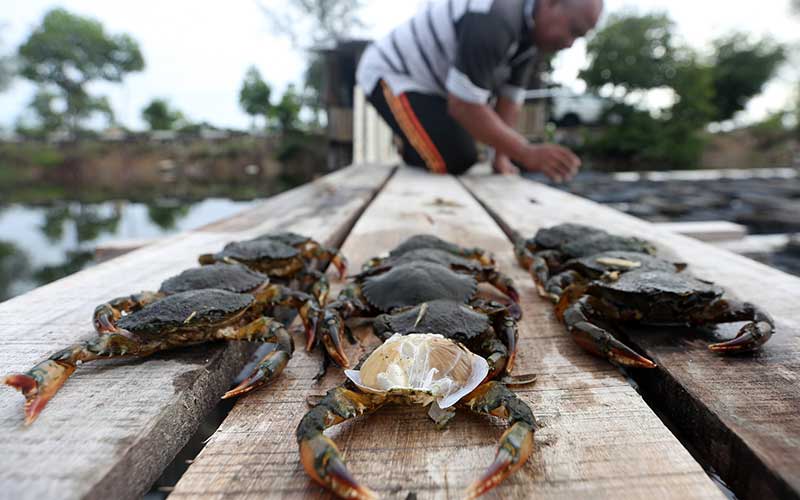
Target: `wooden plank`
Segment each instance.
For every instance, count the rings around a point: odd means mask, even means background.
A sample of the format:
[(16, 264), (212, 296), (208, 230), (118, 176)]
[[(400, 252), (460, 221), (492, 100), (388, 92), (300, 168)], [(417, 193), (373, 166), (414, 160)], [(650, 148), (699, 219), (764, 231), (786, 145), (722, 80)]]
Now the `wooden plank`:
[[(586, 223), (615, 233), (634, 235), (648, 239), (687, 262), (695, 275), (716, 282), (741, 299), (753, 302), (767, 309), (777, 320), (777, 334), (754, 356), (722, 357), (705, 349), (711, 338), (676, 337), (673, 332), (653, 332), (630, 340), (660, 365), (657, 371), (638, 370), (631, 372), (649, 402), (669, 418), (680, 434), (741, 498), (800, 498), (800, 391), (798, 387), (800, 376), (800, 280), (794, 277), (751, 260), (680, 235), (664, 231), (651, 224), (594, 203), (533, 182), (510, 178), (484, 176), (464, 179), (465, 185), (493, 212), (500, 215), (505, 225), (531, 236), (540, 228), (564, 222)], [(727, 326), (719, 331), (725, 336), (735, 335), (735, 328)]]
[[(537, 373), (538, 383), (517, 391), (530, 405), (543, 428), (536, 433), (536, 449), (529, 463), (488, 498), (645, 498), (722, 498), (719, 490), (627, 382), (608, 363), (586, 356), (562, 334), (546, 303), (539, 300), (527, 275), (515, 266), (509, 241), (484, 211), (453, 177), (431, 176), (418, 170), (401, 169), (360, 219), (341, 249), (355, 266), (417, 232), (433, 233), (464, 245), (478, 245), (494, 252), (502, 269), (509, 272), (520, 286), (524, 310), (517, 373)], [(318, 357), (298, 352), (280, 379), (269, 389), (258, 391), (240, 400), (180, 481), (169, 499), (252, 498), (329, 498), (303, 473), (293, 432), (307, 408), (306, 398), (338, 384), (343, 379), (337, 369), (316, 386), (312, 380), (318, 364)], [(506, 423), (467, 414), (459, 414), (445, 431), (436, 431), (422, 408), (388, 407), (364, 418), (334, 427), (327, 433), (338, 443), (354, 475), (385, 498), (460, 498), (468, 484), (490, 463)], [(352, 348), (348, 354), (354, 361), (361, 350)]]
[(687, 236), (703, 242), (722, 242), (742, 240), (746, 236), (748, 231), (746, 226), (726, 221), (690, 221), (688, 222), (669, 222), (655, 223), (655, 225), (661, 229)]
[[(0, 498), (138, 498), (143, 494), (182, 447), (246, 361), (248, 349), (245, 345), (218, 344), (195, 347), (142, 360), (89, 363), (79, 369), (30, 428), (22, 428), (22, 396), (8, 387), (0, 393)], [(0, 304), (0, 373), (26, 370), (54, 350), (92, 335), (91, 314), (96, 304), (115, 296), (158, 287), (162, 280), (196, 264), (198, 254), (219, 249), (226, 241), (252, 237), (277, 227), (305, 233), (329, 244), (338, 245), (390, 174), (389, 168), (352, 167), (274, 198), (231, 219), (144, 248)]]

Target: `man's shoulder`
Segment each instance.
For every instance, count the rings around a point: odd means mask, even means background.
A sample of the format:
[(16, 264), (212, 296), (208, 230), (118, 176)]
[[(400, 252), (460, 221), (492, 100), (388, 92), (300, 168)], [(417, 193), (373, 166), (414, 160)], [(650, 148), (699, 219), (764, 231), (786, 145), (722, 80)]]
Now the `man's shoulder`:
[(513, 33), (522, 33), (525, 24), (524, 13), (524, 6), (525, 0), (492, 0), (490, 8), (488, 12), (492, 16), (496, 17), (509, 27)]

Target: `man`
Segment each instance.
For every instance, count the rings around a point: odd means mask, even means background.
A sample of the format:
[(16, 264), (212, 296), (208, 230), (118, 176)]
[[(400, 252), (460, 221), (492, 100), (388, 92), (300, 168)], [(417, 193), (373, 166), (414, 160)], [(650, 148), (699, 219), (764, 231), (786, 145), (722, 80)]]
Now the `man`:
[(514, 130), (524, 98), (525, 89), (536, 51), (553, 52), (568, 48), (595, 26), (602, 11), (603, 0), (434, 0), (411, 19), (368, 47), (359, 65), (357, 77), (369, 100), (402, 141), (402, 157), (407, 164), (426, 168), (435, 173), (462, 174), (478, 160), (476, 140), (495, 148), (493, 169), (500, 174), (519, 174), (512, 160), (527, 171), (540, 171), (559, 182), (575, 176), (581, 161), (568, 149), (552, 144), (531, 145)]

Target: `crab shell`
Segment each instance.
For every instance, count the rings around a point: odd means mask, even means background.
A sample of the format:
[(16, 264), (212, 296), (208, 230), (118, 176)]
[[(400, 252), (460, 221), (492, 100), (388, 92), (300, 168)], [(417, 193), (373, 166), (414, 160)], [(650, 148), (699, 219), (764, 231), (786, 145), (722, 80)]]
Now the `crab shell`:
[(453, 405), (480, 385), (488, 375), (489, 369), (487, 360), (471, 352), (461, 344), (437, 334), (413, 334), (407, 335), (395, 334), (371, 354), (365, 361), (360, 370), (346, 370), (345, 375), (363, 391), (378, 394), (400, 394), (410, 401), (426, 405), (435, 401), (440, 409), (445, 409)]
[(386, 273), (367, 278), (362, 288), (367, 301), (374, 307), (383, 311), (389, 311), (398, 307), (412, 306), (428, 301), (439, 299), (448, 299), (463, 303), (468, 302), (475, 294), (477, 290), (477, 282), (472, 276), (454, 272), (450, 268), (427, 262), (412, 262), (394, 267)]
[(168, 296), (153, 303), (120, 319), (117, 324), (122, 329), (144, 336), (162, 336), (171, 330), (196, 328), (203, 329), (208, 328), (232, 318), (251, 306), (255, 301), (254, 296), (249, 294), (241, 294), (215, 289), (203, 289), (184, 292)]
[(249, 292), (269, 281), (267, 276), (240, 265), (232, 264), (217, 263), (217, 264), (189, 269), (164, 281), (158, 291), (169, 294), (174, 294), (192, 290), (205, 289), (219, 289), (239, 293)]
[(226, 257), (246, 262), (264, 259), (277, 260), (284, 260), (293, 258), (299, 255), (299, 251), (295, 248), (277, 240), (269, 239), (254, 240), (238, 242), (232, 242), (226, 245), (220, 253), (216, 254), (217, 259), (222, 259)]
[(312, 238), (291, 232), (280, 231), (278, 232), (273, 232), (264, 234), (257, 237), (250, 241), (272, 240), (294, 247), (310, 242)]

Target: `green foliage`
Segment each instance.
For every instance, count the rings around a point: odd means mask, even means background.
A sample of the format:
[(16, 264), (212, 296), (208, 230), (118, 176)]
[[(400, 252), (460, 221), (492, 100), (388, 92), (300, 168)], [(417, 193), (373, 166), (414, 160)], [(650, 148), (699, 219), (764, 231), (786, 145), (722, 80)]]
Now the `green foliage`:
[(587, 53), (590, 63), (589, 67), (581, 72), (579, 76), (592, 88), (600, 88), (607, 84), (622, 87), (628, 91), (636, 89), (650, 89), (667, 85), (675, 74), (675, 50), (672, 40), (673, 22), (664, 14), (652, 14), (641, 16), (623, 13), (610, 15), (608, 20), (602, 29), (596, 32), (587, 45)]
[(0, 92), (5, 91), (10, 85), (15, 75), (15, 70), (12, 58), (5, 56), (0, 56)]
[(27, 255), (22, 251), (12, 242), (0, 240), (0, 302), (4, 301), (11, 297), (11, 287), (14, 282), (26, 276), (29, 270), (30, 261)]
[(735, 113), (744, 109), (749, 99), (761, 92), (763, 87), (774, 75), (777, 69), (785, 60), (786, 56), (784, 48), (767, 38), (753, 42), (744, 33), (733, 33), (714, 41), (715, 54), (711, 64), (715, 94), (713, 102), (717, 109), (714, 119), (719, 121), (731, 119)]
[(287, 88), (278, 104), (274, 108), (274, 116), (279, 124), (280, 130), (284, 132), (296, 129), (299, 121), (299, 114), (302, 106), (300, 97), (296, 91), (294, 85), (290, 84)]
[(260, 73), (256, 67), (251, 66), (246, 73), (239, 96), (239, 103), (243, 110), (254, 119), (258, 116), (263, 116), (267, 125), (272, 112), (272, 106), (270, 101), (271, 95), (271, 88), (262, 78)]
[[(743, 109), (747, 101), (759, 92), (784, 58), (784, 49), (768, 40), (752, 42), (739, 33), (719, 39), (715, 44), (715, 53), (709, 62), (703, 62), (691, 48), (678, 46), (673, 35), (674, 23), (664, 14), (639, 15), (619, 14), (610, 16), (606, 25), (596, 33), (587, 46), (590, 66), (580, 74), (590, 88), (597, 89), (611, 85), (624, 96), (606, 115), (609, 125), (599, 136), (589, 140), (586, 147), (589, 151), (631, 161), (644, 168), (649, 165), (676, 168), (696, 167), (705, 145), (705, 127), (712, 121), (731, 118), (735, 112)], [(629, 97), (633, 91), (648, 91), (657, 88), (670, 88), (674, 93), (676, 102), (655, 114), (631, 106)]]
[(137, 43), (127, 35), (109, 35), (98, 21), (72, 14), (63, 9), (57, 8), (47, 12), (42, 22), (19, 48), (20, 75), (34, 82), (57, 89), (66, 106), (67, 125), (73, 133), (79, 129), (80, 123), (96, 111), (110, 116), (111, 110), (107, 100), (90, 96), (86, 90), (87, 84), (99, 80), (121, 82), (126, 73), (143, 70), (144, 62)]
[(147, 122), (151, 130), (172, 130), (179, 126), (184, 120), (182, 113), (175, 109), (170, 109), (168, 102), (164, 99), (155, 98), (151, 101), (149, 105), (144, 108), (141, 113), (142, 119)]

